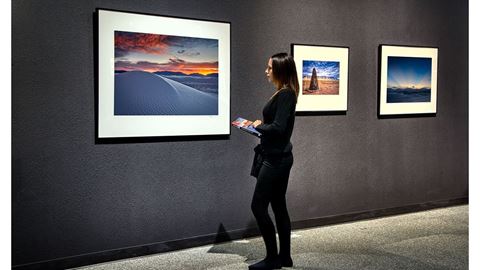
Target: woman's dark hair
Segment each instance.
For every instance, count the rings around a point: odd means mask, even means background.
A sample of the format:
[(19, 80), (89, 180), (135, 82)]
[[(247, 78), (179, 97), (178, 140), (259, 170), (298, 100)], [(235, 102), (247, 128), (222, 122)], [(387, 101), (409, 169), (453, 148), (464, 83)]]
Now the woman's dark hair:
[(299, 94), (299, 85), (297, 75), (296, 67), (293, 58), (286, 53), (277, 53), (271, 57), (272, 61), (272, 73), (274, 80), (279, 88), (288, 87), (295, 91), (297, 98)]

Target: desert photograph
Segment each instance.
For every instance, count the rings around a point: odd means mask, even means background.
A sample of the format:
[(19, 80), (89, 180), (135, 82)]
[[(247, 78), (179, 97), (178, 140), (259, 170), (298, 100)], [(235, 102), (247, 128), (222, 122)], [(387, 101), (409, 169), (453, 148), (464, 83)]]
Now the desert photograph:
[(302, 95), (339, 95), (339, 62), (327, 61), (303, 61), (302, 84)]

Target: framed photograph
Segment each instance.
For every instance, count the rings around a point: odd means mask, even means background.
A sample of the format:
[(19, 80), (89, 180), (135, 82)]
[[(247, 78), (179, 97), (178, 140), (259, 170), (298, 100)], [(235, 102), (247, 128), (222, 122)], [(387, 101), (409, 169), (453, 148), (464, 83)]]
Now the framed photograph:
[(98, 9), (98, 138), (215, 135), (230, 134), (230, 23), (180, 18)]
[(437, 78), (438, 56), (438, 48), (418, 47), (403, 46), (381, 45), (380, 50), (381, 58), (380, 63), (379, 115), (421, 114), (432, 114), (436, 113), (437, 95)]
[(300, 88), (298, 100), (296, 108), (297, 111), (347, 111), (348, 72), (349, 47), (335, 47), (316, 45), (312, 45), (292, 44), (292, 54), (295, 61)]

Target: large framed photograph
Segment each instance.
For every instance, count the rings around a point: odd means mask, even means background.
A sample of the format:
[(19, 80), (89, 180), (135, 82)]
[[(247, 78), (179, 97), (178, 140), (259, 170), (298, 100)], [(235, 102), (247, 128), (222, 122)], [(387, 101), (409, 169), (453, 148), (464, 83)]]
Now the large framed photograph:
[(432, 114), (436, 113), (437, 107), (437, 78), (438, 56), (438, 48), (405, 46), (380, 45), (381, 60), (380, 71), (380, 93), (379, 102), (380, 108), (379, 115), (423, 114)]
[(179, 18), (98, 9), (98, 138), (209, 135), (222, 135), (230, 133), (230, 23)]
[(349, 47), (336, 47), (317, 45), (292, 44), (292, 54), (295, 60), (300, 88), (296, 111), (347, 111), (348, 81), (348, 71), (349, 51)]

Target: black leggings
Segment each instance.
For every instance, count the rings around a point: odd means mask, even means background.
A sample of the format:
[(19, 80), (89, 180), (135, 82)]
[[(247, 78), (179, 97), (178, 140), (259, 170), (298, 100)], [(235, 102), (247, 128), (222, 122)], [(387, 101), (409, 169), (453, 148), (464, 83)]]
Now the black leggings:
[(293, 157), (290, 153), (290, 155), (278, 158), (265, 158), (262, 164), (258, 177), (252, 201), (251, 207), (266, 246), (267, 258), (271, 258), (277, 255), (277, 250), (275, 228), (271, 219), (268, 213), (268, 206), (271, 203), (279, 236), (280, 246), (280, 251), (279, 255), (282, 257), (290, 257), (290, 246), (291, 224), (287, 209), (285, 196), (288, 184), (290, 170), (293, 164)]

